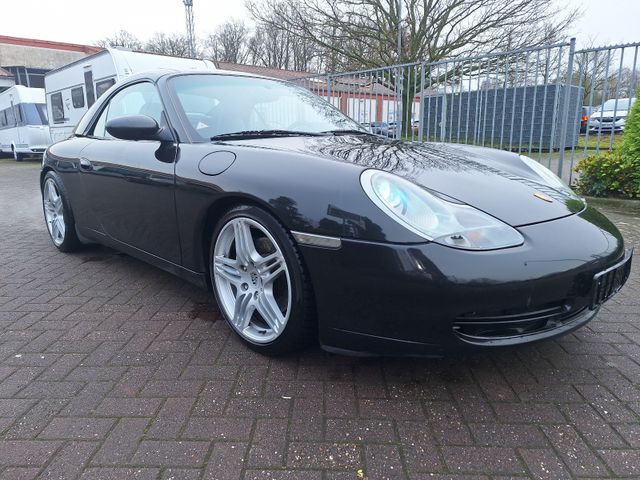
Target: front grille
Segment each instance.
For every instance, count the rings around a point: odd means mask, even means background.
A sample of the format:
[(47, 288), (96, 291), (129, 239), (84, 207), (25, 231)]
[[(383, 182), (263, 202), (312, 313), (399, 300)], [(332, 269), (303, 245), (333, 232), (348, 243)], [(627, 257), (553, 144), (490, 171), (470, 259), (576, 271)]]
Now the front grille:
[(621, 289), (626, 282), (630, 274), (633, 251), (629, 251), (625, 255), (624, 259), (617, 264), (599, 273), (594, 276), (594, 282), (592, 292), (592, 299), (590, 308), (594, 309), (601, 304), (610, 298)]
[(622, 119), (622, 117), (602, 117), (601, 120), (602, 122), (607, 123), (611, 123), (616, 122)]
[(559, 327), (572, 319), (587, 307), (575, 310), (568, 305), (561, 305), (538, 310), (507, 314), (487, 315), (470, 314), (457, 317), (453, 326), (454, 333), (464, 340), (474, 343), (482, 343), (488, 341), (504, 339), (511, 337), (539, 333)]

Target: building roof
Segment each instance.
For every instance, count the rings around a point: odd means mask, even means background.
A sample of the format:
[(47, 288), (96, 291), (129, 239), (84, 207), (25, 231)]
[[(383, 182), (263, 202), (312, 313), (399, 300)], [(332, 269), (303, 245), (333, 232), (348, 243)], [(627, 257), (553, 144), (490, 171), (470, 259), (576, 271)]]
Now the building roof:
[(314, 74), (308, 72), (273, 68), (261, 66), (240, 64), (227, 62), (215, 62), (216, 67), (222, 70), (242, 72), (257, 75), (264, 76), (286, 80), (297, 79), (314, 75)]
[(15, 37), (0, 35), (0, 44), (7, 44), (30, 47), (53, 49), (54, 50), (60, 50), (78, 52), (88, 54), (95, 53), (103, 49), (100, 47), (77, 44), (54, 41)]

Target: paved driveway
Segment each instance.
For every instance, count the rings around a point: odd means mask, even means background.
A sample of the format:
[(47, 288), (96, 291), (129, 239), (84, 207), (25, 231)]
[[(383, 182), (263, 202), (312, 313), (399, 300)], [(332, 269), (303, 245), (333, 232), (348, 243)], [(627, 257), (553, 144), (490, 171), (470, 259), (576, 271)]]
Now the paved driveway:
[[(546, 478), (640, 476), (640, 290), (638, 256), (629, 284), (588, 327), (562, 339), (512, 351), (439, 360), (393, 359), (356, 359), (327, 355), (316, 348), (288, 358), (268, 359), (248, 351), (230, 333), (207, 294), (153, 267), (103, 247), (88, 247), (78, 254), (60, 254), (49, 242), (41, 216), (37, 183), (39, 163), (0, 160), (0, 437), (0, 478), (163, 478), (348, 480), (529, 477)], [(613, 214), (630, 240), (639, 242), (640, 221), (622, 213)]]

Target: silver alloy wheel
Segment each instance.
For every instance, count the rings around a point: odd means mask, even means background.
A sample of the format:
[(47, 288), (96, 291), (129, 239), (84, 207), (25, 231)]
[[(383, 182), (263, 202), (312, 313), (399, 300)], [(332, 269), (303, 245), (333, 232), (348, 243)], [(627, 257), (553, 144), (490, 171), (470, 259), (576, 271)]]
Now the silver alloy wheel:
[(59, 246), (64, 242), (66, 229), (64, 219), (64, 209), (62, 199), (59, 193), (55, 182), (52, 178), (48, 178), (45, 182), (43, 192), (44, 213), (47, 226), (51, 237), (55, 245)]
[(283, 332), (289, 318), (292, 298), (289, 271), (283, 254), (272, 235), (258, 221), (245, 217), (236, 217), (227, 222), (220, 231), (214, 246), (213, 268), (216, 292), (222, 308), (237, 332), (245, 339), (255, 343), (268, 343), (274, 340)]

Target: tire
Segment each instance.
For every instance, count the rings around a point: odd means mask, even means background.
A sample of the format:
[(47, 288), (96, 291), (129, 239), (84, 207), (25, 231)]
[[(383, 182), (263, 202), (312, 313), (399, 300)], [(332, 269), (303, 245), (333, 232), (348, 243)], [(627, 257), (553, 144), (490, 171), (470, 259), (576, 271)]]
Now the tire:
[(215, 297), (221, 313), (231, 328), (248, 347), (265, 355), (280, 355), (304, 348), (315, 338), (315, 316), (310, 283), (293, 239), (280, 223), (270, 214), (258, 207), (242, 205), (231, 209), (223, 215), (213, 231), (209, 254), (209, 271)]
[(75, 224), (69, 201), (69, 196), (59, 175), (52, 171), (48, 171), (44, 177), (42, 185), (43, 212), (48, 232), (54, 246), (59, 250), (63, 252), (71, 252), (77, 250), (81, 245), (76, 233)]
[(16, 162), (20, 162), (24, 160), (25, 156), (23, 153), (20, 153), (15, 150), (16, 149), (12, 147), (12, 151), (14, 159)]

